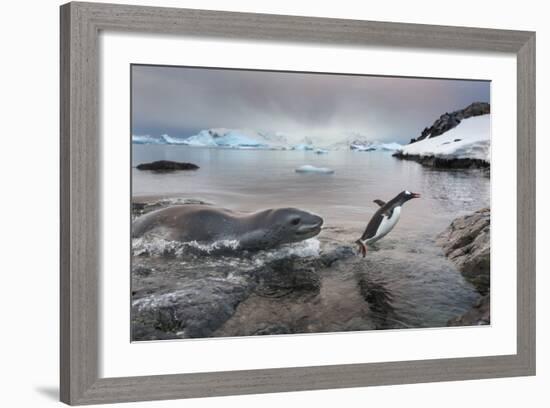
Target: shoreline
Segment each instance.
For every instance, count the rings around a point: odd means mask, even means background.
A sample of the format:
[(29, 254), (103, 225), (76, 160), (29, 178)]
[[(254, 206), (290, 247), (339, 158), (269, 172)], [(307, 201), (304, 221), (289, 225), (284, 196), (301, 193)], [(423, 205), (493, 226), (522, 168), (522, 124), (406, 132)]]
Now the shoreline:
[(429, 155), (405, 154), (401, 152), (396, 152), (391, 156), (401, 160), (407, 160), (414, 161), (424, 166), (442, 169), (460, 169), (464, 170), (471, 169), (477, 169), (490, 170), (490, 163), (481, 159), (467, 158), (448, 158)]

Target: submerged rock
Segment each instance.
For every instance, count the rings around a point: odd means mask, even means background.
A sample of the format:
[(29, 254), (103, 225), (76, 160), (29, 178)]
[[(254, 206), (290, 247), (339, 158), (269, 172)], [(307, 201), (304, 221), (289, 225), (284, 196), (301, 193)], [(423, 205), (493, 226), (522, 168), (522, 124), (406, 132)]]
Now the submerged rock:
[(256, 294), (269, 297), (280, 297), (288, 295), (293, 292), (305, 292), (318, 293), (321, 286), (321, 280), (314, 267), (314, 263), (310, 260), (293, 257), (291, 258), (285, 258), (274, 261), (266, 265), (259, 274), (259, 283), (256, 289)]
[(165, 160), (162, 160), (149, 163), (143, 163), (138, 165), (137, 168), (139, 170), (147, 170), (160, 172), (164, 172), (180, 170), (195, 170), (199, 169), (199, 166), (192, 163), (180, 162), (171, 161)]
[(486, 325), (490, 324), (490, 295), (488, 294), (480, 298), (474, 307), (462, 315), (456, 317), (448, 321), (448, 326), (465, 326), (482, 325)]
[(490, 284), (490, 208), (484, 208), (472, 214), (455, 219), (447, 229), (438, 237), (437, 242), (443, 249), (447, 257), (454, 262), (465, 278), (474, 285), (479, 292), (484, 295), (488, 293)]

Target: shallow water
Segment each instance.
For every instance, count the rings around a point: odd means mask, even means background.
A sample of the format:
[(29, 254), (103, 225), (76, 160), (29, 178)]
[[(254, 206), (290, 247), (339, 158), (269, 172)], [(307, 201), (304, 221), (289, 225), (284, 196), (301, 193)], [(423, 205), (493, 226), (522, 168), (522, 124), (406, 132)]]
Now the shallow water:
[[(435, 244), (435, 238), (457, 217), (489, 205), (490, 180), (483, 172), (433, 170), (413, 162), (397, 160), (390, 153), (339, 151), (318, 155), (312, 152), (191, 148), (182, 146), (133, 145), (133, 165), (161, 159), (192, 162), (200, 166), (200, 170), (158, 174), (132, 169), (133, 196), (135, 201), (159, 197), (175, 197), (200, 199), (220, 207), (241, 211), (252, 211), (274, 207), (297, 207), (319, 214), (325, 222), (322, 232), (314, 239), (275, 250), (243, 255), (196, 252), (193, 248), (172, 243), (134, 240), (134, 265), (151, 268), (155, 271), (146, 278), (133, 277), (134, 300), (166, 294), (205, 276), (222, 281), (232, 274), (247, 281), (249, 272), (280, 258), (300, 258), (311, 261), (337, 248), (352, 247), (377, 208), (374, 199), (387, 201), (405, 189), (423, 194), (421, 199), (412, 200), (404, 205), (399, 223), (391, 233), (371, 248), (366, 259), (354, 255), (338, 261), (328, 267), (314, 269), (321, 282), (316, 290), (276, 290), (275, 296), (267, 295), (262, 285), (252, 287), (237, 303), (225, 319), (208, 333), (214, 336), (233, 336), (255, 334), (340, 331), (369, 329), (444, 326), (449, 319), (469, 309), (479, 296), (474, 288), (468, 284)], [(335, 174), (298, 174), (295, 169), (305, 164), (333, 169)]]

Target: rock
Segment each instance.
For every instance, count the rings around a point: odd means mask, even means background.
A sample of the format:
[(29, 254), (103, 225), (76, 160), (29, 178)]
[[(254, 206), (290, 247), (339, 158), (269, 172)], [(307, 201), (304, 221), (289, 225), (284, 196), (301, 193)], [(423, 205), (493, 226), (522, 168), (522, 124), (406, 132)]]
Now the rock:
[(173, 338), (187, 338), (208, 337), (228, 319), (232, 316), (238, 304), (250, 294), (250, 285), (215, 279), (205, 279), (190, 283), (174, 291), (146, 296), (134, 301), (132, 307), (132, 340), (137, 341)]
[(424, 166), (436, 168), (449, 169), (489, 169), (491, 164), (481, 159), (461, 158), (443, 158), (432, 156), (428, 156), (405, 154), (401, 151), (397, 151), (392, 156), (399, 159), (412, 160), (417, 162)]
[(447, 229), (438, 237), (437, 242), (444, 250), (446, 256), (455, 263), (466, 280), (473, 284), (482, 295), (474, 307), (465, 313), (448, 321), (448, 326), (465, 326), (490, 324), (490, 208), (484, 208), (472, 214), (455, 219)]
[(139, 170), (147, 170), (160, 172), (164, 172), (180, 170), (196, 170), (200, 167), (192, 163), (178, 162), (165, 160), (161, 160), (148, 163), (143, 163), (138, 165), (137, 168)]
[(455, 219), (451, 224), (438, 238), (436, 242), (442, 247), (447, 257), (454, 262), (466, 280), (472, 283), (482, 295), (488, 294), (490, 284), (490, 208), (484, 208), (472, 214)]
[(436, 137), (457, 126), (463, 120), (474, 116), (478, 116), (490, 113), (490, 104), (483, 102), (475, 102), (463, 109), (441, 115), (431, 126), (424, 129), (416, 139), (411, 140), (411, 143), (422, 140), (429, 137), (431, 138)]
[(336, 261), (356, 256), (355, 250), (350, 246), (338, 246), (333, 249), (327, 252), (323, 252), (320, 257), (320, 261), (325, 265), (323, 266), (330, 267)]
[(257, 295), (269, 297), (282, 297), (294, 292), (307, 292), (315, 294), (319, 292), (321, 284), (321, 280), (319, 276), (316, 272), (314, 263), (310, 260), (298, 258), (283, 258), (266, 264), (262, 270), (258, 273), (259, 279), (259, 283), (255, 290)]
[(465, 326), (482, 325), (486, 325), (490, 324), (490, 294), (481, 297), (473, 308), (462, 315), (456, 317), (449, 320), (447, 324), (449, 326)]
[(365, 276), (361, 276), (358, 280), (359, 291), (364, 299), (369, 305), (373, 312), (387, 314), (393, 311), (392, 301), (393, 297), (386, 287), (380, 283), (372, 280)]
[(261, 325), (258, 329), (251, 333), (251, 335), (267, 335), (284, 334), (288, 334), (292, 333), (291, 329), (286, 325), (282, 324), (263, 324), (265, 325)]

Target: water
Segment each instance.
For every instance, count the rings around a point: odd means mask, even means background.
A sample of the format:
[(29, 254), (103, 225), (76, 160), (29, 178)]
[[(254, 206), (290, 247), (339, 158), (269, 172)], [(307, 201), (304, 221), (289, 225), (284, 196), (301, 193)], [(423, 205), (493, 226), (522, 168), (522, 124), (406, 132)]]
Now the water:
[[(191, 162), (201, 166), (199, 171), (157, 173), (132, 170), (133, 201), (144, 201), (167, 197), (197, 199), (237, 211), (252, 211), (274, 207), (299, 207), (324, 217), (324, 228), (317, 238), (287, 248), (239, 257), (213, 254), (200, 255), (179, 246), (167, 256), (162, 256), (167, 243), (156, 243), (161, 249), (156, 256), (134, 256), (134, 265), (146, 266), (158, 271), (145, 278), (133, 278), (134, 299), (166, 293), (204, 276), (225, 280), (230, 273), (244, 273), (275, 258), (298, 257), (311, 261), (336, 248), (352, 247), (377, 208), (374, 199), (387, 201), (403, 190), (421, 193), (423, 198), (412, 200), (404, 205), (399, 222), (393, 231), (370, 250), (366, 260), (354, 255), (316, 271), (320, 281), (318, 290), (278, 292), (276, 296), (267, 296), (257, 286), (239, 301), (230, 317), (207, 333), (214, 336), (233, 336), (265, 333), (292, 333), (444, 326), (449, 319), (468, 310), (479, 296), (444, 255), (434, 240), (455, 218), (489, 205), (490, 179), (481, 172), (436, 170), (424, 167), (414, 162), (397, 160), (386, 152), (356, 152), (344, 150), (318, 155), (313, 152), (192, 148), (184, 146), (133, 145), (133, 165), (161, 159)], [(293, 170), (305, 164), (334, 169), (334, 174), (298, 174)], [(134, 253), (139, 255), (144, 243), (134, 241)]]

